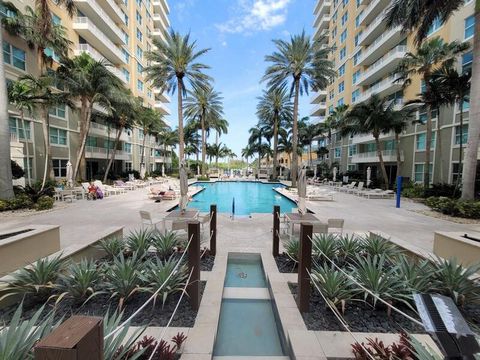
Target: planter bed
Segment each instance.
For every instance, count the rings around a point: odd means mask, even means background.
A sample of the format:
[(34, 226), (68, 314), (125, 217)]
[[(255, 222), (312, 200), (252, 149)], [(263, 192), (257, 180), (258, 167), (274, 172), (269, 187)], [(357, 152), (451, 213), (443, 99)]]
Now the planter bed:
[(211, 271), (214, 265), (215, 260), (215, 256), (209, 255), (207, 250), (207, 252), (201, 259), (200, 267), (201, 271)]
[(298, 272), (298, 268), (297, 264), (293, 261), (292, 261), (290, 257), (284, 253), (283, 253), (276, 257), (275, 256), (275, 261), (278, 269), (280, 273), (296, 273)]

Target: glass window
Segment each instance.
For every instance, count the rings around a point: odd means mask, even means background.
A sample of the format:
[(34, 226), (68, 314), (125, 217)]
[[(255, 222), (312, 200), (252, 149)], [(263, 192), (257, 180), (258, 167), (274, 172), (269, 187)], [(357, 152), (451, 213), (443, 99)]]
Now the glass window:
[(142, 23), (142, 17), (138, 11), (137, 9), (136, 14), (136, 19), (139, 25), (143, 24)]
[(474, 36), (474, 34), (475, 28), (474, 30), (475, 24), (475, 20), (474, 15), (472, 15), (465, 19), (465, 26), (464, 35), (465, 39), (468, 39)]
[(86, 146), (93, 147), (97, 147), (97, 139), (96, 137), (88, 136), (87, 137), (86, 142)]
[[(424, 171), (425, 165), (423, 164), (415, 164), (414, 169), (414, 181), (418, 183), (419, 183), (423, 182), (424, 178)], [(430, 164), (429, 169), (429, 173), (431, 182), (433, 181), (432, 176), (432, 164)]]
[(344, 81), (343, 81), (339, 83), (338, 87), (338, 91), (339, 93), (343, 92), (345, 88), (344, 83)]
[(143, 50), (138, 46), (137, 45), (136, 53), (138, 58), (141, 60), (143, 59)]
[(343, 76), (345, 73), (345, 64), (344, 64), (341, 66), (340, 67), (338, 71), (338, 75), (340, 76)]
[(137, 90), (143, 92), (144, 86), (143, 82), (141, 80), (137, 80)]
[(55, 178), (56, 177), (66, 177), (66, 171), (67, 173), (66, 167), (67, 169), (67, 164), (68, 160), (60, 159), (52, 159), (53, 163), (53, 169)]
[(461, 130), (460, 127), (461, 126), (456, 126), (455, 129), (455, 145), (459, 145), (460, 144), (460, 140), (462, 139), (462, 143), (464, 146), (467, 142), (468, 138), (468, 125), (466, 124), (464, 124)]
[(127, 153), (131, 154), (132, 152), (132, 144), (130, 143), (124, 143), (124, 151)]
[(125, 62), (128, 64), (130, 60), (130, 56), (127, 50), (126, 50), (122, 48), (122, 50), (121, 48), (122, 52)]
[(334, 157), (336, 158), (340, 158), (341, 156), (341, 147), (336, 147), (334, 153)]
[(13, 66), (19, 69), (24, 70), (26, 69), (26, 52), (14, 46), (9, 44), (8, 42), (4, 41), (3, 44), (3, 50), (4, 62)]
[(388, 140), (384, 142), (384, 150), (388, 150), (392, 151), (390, 150), (395, 150), (395, 144), (394, 140)]
[(352, 157), (352, 156), (357, 154), (357, 145), (349, 145), (348, 150), (348, 156), (351, 157)]
[(9, 117), (9, 125), (10, 133), (16, 135), (17, 139), (24, 140), (31, 140), (31, 122), (29, 121), (24, 121), (25, 125), (25, 128), (24, 128), (22, 120), (18, 118), (13, 117)]
[(122, 68), (122, 72), (127, 82), (131, 81), (130, 80), (130, 74), (128, 70), (124, 68)]
[(344, 0), (342, 2), (344, 8), (346, 5), (347, 5), (349, 0)]
[(346, 53), (346, 47), (345, 47), (341, 49), (339, 55), (340, 55), (340, 59), (341, 61), (344, 57), (345, 59)]
[(50, 143), (53, 145), (59, 145), (66, 146), (67, 144), (67, 131), (62, 129), (54, 128), (50, 127), (49, 131), (50, 139)]
[(50, 108), (49, 113), (50, 115), (61, 118), (65, 118), (66, 114), (66, 107), (63, 103), (63, 105), (58, 105), (54, 107)]
[(435, 18), (432, 24), (427, 33), (427, 36), (429, 36), (435, 32), (443, 25), (443, 21), (438, 17), (436, 18)]
[(143, 35), (141, 31), (139, 31), (141, 30), (137, 28), (136, 32), (136, 36), (139, 41), (143, 41)]
[(462, 71), (465, 72), (471, 70), (473, 59), (473, 52), (471, 51), (463, 55), (462, 56)]
[(123, 33), (124, 40), (127, 45), (129, 44), (129, 36), (126, 32), (122, 30), (122, 35)]
[(335, 23), (338, 17), (338, 14), (337, 9), (332, 16), (332, 21)]
[(357, 102), (360, 96), (360, 91), (361, 90), (357, 89), (356, 90), (352, 92), (352, 103), (353, 103)]
[(356, 16), (355, 21), (355, 26), (358, 27), (360, 26), (360, 20), (363, 14), (363, 10)]
[(333, 89), (329, 91), (329, 100), (332, 100), (334, 97), (334, 90)]
[(347, 23), (348, 19), (348, 11), (346, 11), (342, 17), (341, 20), (342, 26), (343, 26)]
[(144, 134), (142, 130), (140, 129), (138, 129), (138, 135), (139, 139), (142, 139), (143, 141), (144, 135)]
[(337, 27), (335, 26), (332, 31), (332, 39), (334, 39), (336, 37), (337, 33)]
[(334, 112), (334, 108), (333, 105), (330, 105), (328, 109), (328, 113), (330, 114)]
[(352, 79), (352, 83), (355, 84), (356, 84), (359, 79), (359, 78), (361, 74), (361, 70), (358, 70), (353, 74)]
[(337, 103), (337, 107), (338, 106), (344, 105), (344, 98), (340, 98)]
[(141, 63), (137, 62), (137, 69), (138, 73), (142, 73), (143, 71), (143, 65), (142, 67)]
[(129, 17), (124, 13), (123, 12), (122, 10), (123, 15), (124, 15), (124, 21), (127, 26), (129, 23)]
[(356, 65), (357, 65), (362, 53), (362, 52), (360, 49), (355, 55), (354, 53), (353, 60), (353, 64)]
[(346, 29), (341, 33), (340, 38), (340, 42), (342, 43), (346, 41), (347, 37), (347, 29)]
[(463, 163), (462, 166), (459, 166), (459, 163), (452, 163), (452, 182), (455, 184), (460, 177), (461, 180), (463, 168)]
[[(422, 134), (417, 134), (416, 139), (416, 150), (419, 151), (424, 151), (426, 148), (426, 133), (420, 133)], [(430, 148), (432, 151), (435, 147), (435, 133), (432, 133)]]

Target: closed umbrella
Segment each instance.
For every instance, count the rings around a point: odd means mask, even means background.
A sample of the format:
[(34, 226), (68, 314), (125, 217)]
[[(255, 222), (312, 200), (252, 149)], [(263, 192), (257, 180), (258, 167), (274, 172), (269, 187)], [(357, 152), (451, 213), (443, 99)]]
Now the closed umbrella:
[(371, 167), (368, 167), (367, 170), (367, 177), (366, 184), (367, 182), (367, 187), (369, 187), (371, 183)]
[(301, 215), (306, 213), (306, 191), (307, 185), (306, 176), (306, 172), (305, 168), (301, 168), (299, 172), (297, 181), (298, 193), (298, 211)]
[(163, 162), (162, 164), (162, 170), (161, 168), (162, 173), (162, 177), (165, 177), (165, 166)]
[(183, 164), (183, 161), (180, 167), (180, 198), (180, 208), (182, 212), (184, 212), (188, 204), (188, 178), (187, 173), (184, 162)]
[(145, 178), (146, 172), (146, 168), (144, 163), (141, 164), (140, 173), (140, 178), (143, 179)]
[(318, 177), (317, 176), (317, 167), (315, 164), (314, 169), (314, 178)]
[(200, 168), (198, 164), (197, 165), (197, 176), (200, 176)]
[(69, 188), (72, 188), (73, 186), (73, 171), (72, 164), (69, 160), (67, 163), (66, 170), (66, 174), (67, 184)]
[(282, 171), (283, 167), (281, 166), (280, 165), (279, 172), (279, 176), (282, 177)]
[(337, 171), (337, 167), (334, 167), (333, 170), (333, 179), (334, 183), (336, 181)]

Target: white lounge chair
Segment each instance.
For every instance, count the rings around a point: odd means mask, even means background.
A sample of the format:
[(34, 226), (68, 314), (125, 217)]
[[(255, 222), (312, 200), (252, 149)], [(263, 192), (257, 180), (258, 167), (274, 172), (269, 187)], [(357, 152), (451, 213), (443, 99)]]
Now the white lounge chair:
[(153, 227), (157, 232), (161, 231), (157, 228), (157, 224), (162, 223), (163, 223), (163, 218), (157, 219), (152, 217), (151, 213), (147, 211), (141, 210), (139, 211), (142, 223), (142, 227), (146, 226), (151, 227)]
[(357, 183), (358, 182), (352, 182), (349, 184), (338, 188), (339, 191), (343, 192), (347, 192), (351, 189), (354, 188)]
[(317, 224), (313, 224), (312, 229), (312, 233), (315, 234), (324, 234), (328, 233), (329, 229), (329, 224), (319, 223)]
[(344, 223), (344, 219), (335, 219), (331, 218), (333, 219), (328, 219), (328, 229), (330, 230), (334, 229), (336, 231), (332, 231), (330, 232), (342, 234), (343, 232)]
[(358, 195), (363, 191), (364, 187), (364, 182), (359, 182), (358, 186), (356, 186), (358, 187), (351, 190), (348, 190), (348, 192), (353, 194)]

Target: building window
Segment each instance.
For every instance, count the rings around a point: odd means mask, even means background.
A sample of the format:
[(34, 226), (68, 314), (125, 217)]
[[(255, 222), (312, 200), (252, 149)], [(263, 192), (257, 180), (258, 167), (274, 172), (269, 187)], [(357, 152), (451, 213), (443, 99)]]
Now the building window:
[(131, 81), (130, 80), (130, 74), (128, 70), (124, 68), (122, 68), (122, 72), (127, 82)]
[(127, 50), (126, 50), (122, 48), (122, 50), (121, 48), (122, 52), (125, 62), (128, 64), (130, 60), (130, 56)]
[(149, 88), (147, 91), (147, 97), (151, 99), (153, 97), (152, 92)]
[(361, 74), (361, 70), (357, 70), (352, 76), (352, 84), (356, 84)]
[(330, 90), (329, 93), (329, 100), (332, 100), (334, 97), (334, 90)]
[(143, 59), (143, 51), (138, 45), (136, 49), (137, 58), (141, 60)]
[(334, 108), (333, 105), (330, 105), (328, 109), (328, 113), (330, 114), (334, 112)]
[(17, 139), (24, 140), (31, 140), (31, 122), (29, 121), (25, 121), (25, 128), (24, 128), (22, 120), (18, 118), (13, 117), (9, 117), (9, 125), (10, 133), (16, 135)]
[(22, 70), (26, 70), (26, 52), (12, 45), (5, 41), (3, 41), (3, 50), (4, 62), (17, 68)]
[(461, 179), (462, 174), (463, 170), (463, 163), (462, 166), (459, 166), (459, 163), (452, 163), (452, 182), (456, 184), (457, 180)]
[(141, 140), (143, 140), (144, 136), (144, 134), (142, 130), (140, 129), (138, 129), (138, 138)]
[(355, 55), (354, 53), (353, 60), (353, 64), (356, 65), (357, 65), (362, 53), (362, 52), (360, 49)]
[(337, 106), (341, 106), (344, 105), (344, 98), (340, 98), (337, 103)]
[(338, 17), (338, 14), (337, 9), (332, 16), (332, 20), (334, 24), (335, 23)]
[(376, 152), (376, 143), (367, 143), (366, 146), (366, 152), (369, 153)]
[(337, 28), (336, 25), (332, 31), (332, 40), (336, 37), (337, 33)]
[(348, 3), (349, 0), (343, 0), (342, 3), (343, 7), (345, 7)]
[(435, 18), (432, 24), (427, 33), (427, 36), (429, 36), (435, 32), (443, 25), (443, 21), (439, 18), (441, 17), (436, 17), (438, 18)]
[(93, 147), (97, 147), (97, 139), (96, 137), (88, 136), (87, 137), (86, 142), (86, 146)]
[(66, 177), (67, 167), (68, 160), (60, 159), (52, 159), (53, 163), (53, 166), (54, 176), (58, 178), (59, 177)]
[(344, 64), (341, 66), (340, 67), (338, 71), (338, 75), (340, 76), (343, 76), (345, 73), (345, 64)]
[(360, 31), (359, 33), (355, 35), (354, 40), (355, 47), (356, 46), (358, 46), (359, 42), (359, 38), (360, 40), (362, 33), (363, 35), (363, 31)]
[(50, 127), (49, 131), (50, 141), (51, 144), (54, 145), (66, 146), (67, 144), (67, 131), (62, 129), (54, 128)]
[(353, 103), (357, 102), (360, 96), (360, 91), (361, 90), (357, 89), (356, 90), (352, 92), (352, 103)]
[(125, 171), (127, 172), (132, 171), (133, 167), (132, 168), (132, 163), (130, 162), (125, 162)]
[(126, 32), (122, 30), (122, 35), (123, 33), (124, 40), (127, 45), (129, 44), (129, 36)]
[(357, 154), (357, 145), (349, 145), (348, 150), (348, 156), (351, 157), (352, 157), (352, 156)]
[(346, 29), (341, 33), (340, 38), (340, 42), (343, 43), (346, 41), (347, 37), (347, 29)]
[(342, 26), (343, 26), (347, 23), (348, 19), (348, 12), (349, 11), (345, 12), (341, 19)]
[(473, 52), (469, 52), (463, 55), (462, 56), (462, 70), (463, 72), (470, 71), (472, 66), (473, 58)]
[(142, 17), (138, 11), (137, 9), (136, 14), (136, 18), (138, 25), (141, 25), (142, 23)]
[[(425, 124), (427, 120), (427, 113), (425, 109), (423, 108), (422, 108), (419, 113), (419, 115), (418, 120), (423, 124)], [(437, 117), (437, 110), (431, 110), (431, 115), (432, 119), (436, 119)]]
[(137, 72), (141, 74), (143, 71), (143, 67), (138, 61), (137, 63)]
[(66, 114), (66, 106), (61, 104), (62, 105), (56, 105), (56, 106), (49, 109), (49, 114), (56, 117), (61, 118), (65, 118)]
[(339, 93), (343, 92), (345, 88), (344, 83), (344, 81), (343, 81), (339, 83), (338, 87), (338, 91)]
[(136, 31), (136, 36), (137, 38), (140, 42), (143, 41), (143, 35), (141, 31), (139, 31), (141, 30), (137, 28)]
[(343, 60), (345, 58), (346, 54), (346, 47), (345, 47), (341, 49), (339, 54), (340, 58), (340, 60)]
[(355, 21), (355, 26), (358, 27), (360, 26), (360, 20), (363, 14), (363, 10), (356, 16)]
[[(424, 171), (425, 165), (423, 164), (415, 164), (414, 169), (414, 181), (417, 183), (422, 183), (424, 180)], [(430, 164), (429, 169), (429, 174), (430, 182), (434, 181), (433, 180), (431, 174), (432, 176), (432, 164)]]
[(137, 90), (143, 92), (144, 86), (143, 82), (141, 80), (137, 80)]
[(464, 35), (465, 39), (468, 39), (474, 36), (474, 34), (475, 28), (474, 30), (475, 24), (475, 20), (474, 15), (472, 15), (465, 19), (465, 26)]
[[(416, 150), (419, 151), (424, 151), (426, 148), (426, 133), (421, 133), (416, 135)], [(432, 150), (436, 149), (435, 148), (435, 133), (432, 133), (430, 148)]]
[(124, 150), (126, 153), (131, 154), (132, 152), (132, 144), (130, 143), (124, 143)]
[(347, 165), (347, 171), (348, 171), (352, 172), (357, 170), (357, 166), (354, 164), (351, 164)]
[(123, 15), (124, 15), (124, 21), (127, 26), (128, 26), (129, 22), (129, 17), (124, 13), (123, 12), (122, 10)]
[(336, 147), (334, 150), (334, 157), (336, 158), (340, 158), (341, 156), (341, 147)]
[(459, 145), (460, 144), (460, 140), (462, 140), (462, 144), (464, 145), (467, 143), (468, 137), (468, 125), (466, 124), (464, 124), (461, 130), (460, 127), (461, 126), (456, 126), (455, 129), (455, 145)]

